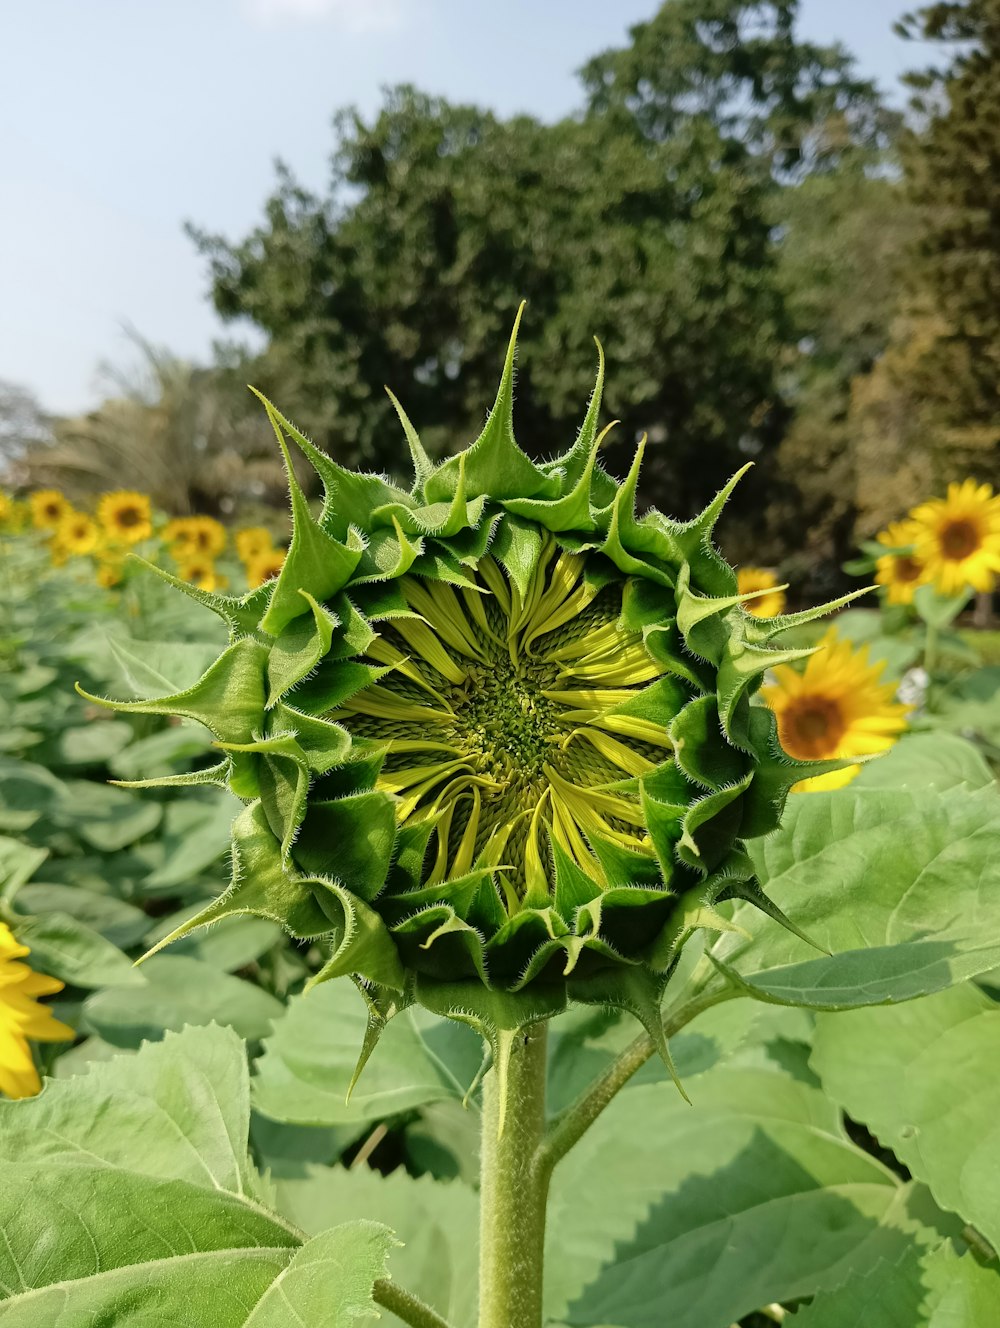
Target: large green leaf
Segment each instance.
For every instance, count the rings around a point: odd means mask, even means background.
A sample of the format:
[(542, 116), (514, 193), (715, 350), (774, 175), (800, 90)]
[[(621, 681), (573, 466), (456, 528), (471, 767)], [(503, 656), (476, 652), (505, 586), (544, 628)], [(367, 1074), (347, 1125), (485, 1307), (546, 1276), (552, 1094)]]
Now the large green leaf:
[(806, 1296), (881, 1256), (899, 1257), (914, 1240), (941, 1240), (927, 1204), (845, 1136), (836, 1108), (812, 1084), (772, 1066), (715, 1068), (687, 1083), (693, 1109), (667, 1084), (640, 1085), (621, 1094), (555, 1171), (548, 1227), (550, 1252), (547, 1294), (550, 1316), (571, 1326), (635, 1328), (725, 1328), (742, 1315), (772, 1301)]
[(971, 1253), (960, 1254), (950, 1242), (928, 1252), (912, 1250), (897, 1263), (882, 1260), (867, 1276), (853, 1279), (831, 1293), (823, 1295), (793, 1317), (794, 1328), (1000, 1328), (1000, 1275), (995, 1266), (982, 1266)]
[(965, 739), (953, 734), (943, 732), (934, 734), (918, 733), (904, 735), (889, 754), (864, 766), (851, 788), (937, 789), (940, 793), (960, 785), (973, 789), (991, 785), (994, 780), (993, 774), (977, 748)]
[(110, 988), (94, 993), (84, 1004), (84, 1019), (92, 1031), (116, 1046), (137, 1047), (143, 1039), (156, 1040), (167, 1030), (179, 1030), (186, 1025), (203, 1025), (213, 1021), (230, 1026), (245, 1039), (261, 1039), (282, 1016), (284, 1006), (262, 989), (189, 956), (156, 955), (138, 969), (145, 982), (140, 988)]
[(1000, 1007), (972, 985), (966, 984), (896, 1008), (878, 1008), (818, 1017), (813, 1064), (830, 1096), (870, 1129), (932, 1191), (939, 1205), (960, 1214), (1000, 1249), (1000, 1079), (995, 1072), (1000, 1041)]
[(67, 914), (86, 926), (91, 928), (116, 946), (124, 948), (136, 944), (148, 931), (150, 919), (142, 910), (111, 895), (97, 893), (92, 889), (69, 885), (38, 882), (25, 885), (17, 893), (16, 908), (20, 913), (37, 915), (58, 912)]
[(388, 1022), (374, 1055), (369, 1059), (348, 1103), (347, 1093), (366, 1036), (368, 1007), (351, 982), (339, 981), (324, 984), (289, 1001), (286, 1014), (267, 1041), (254, 1083), (256, 1108), (268, 1117), (297, 1123), (335, 1125), (381, 1118), (444, 1098), (463, 1098), (482, 1061), (481, 1042), (472, 1031), (452, 1021), (439, 1019), (418, 1007), (410, 1007)]
[(184, 886), (228, 851), (230, 846), (232, 821), (242, 806), (227, 790), (198, 790), (170, 804), (164, 816), (163, 832), (164, 862), (143, 881), (143, 892), (161, 892), (175, 886)]
[(777, 923), (764, 919), (749, 904), (736, 907), (734, 919), (753, 939), (730, 933), (718, 939), (711, 953), (742, 975), (749, 990), (763, 999), (834, 1009), (904, 1000), (945, 988), (1000, 964), (1000, 796), (991, 786), (972, 791), (961, 785), (947, 791), (861, 788), (800, 795), (791, 800), (781, 831), (755, 844), (753, 853), (764, 890), (802, 930), (832, 954), (822, 955)]
[(117, 1328), (174, 1328), (210, 1322), (214, 1328), (344, 1328), (374, 1311), (370, 1295), (393, 1239), (388, 1229), (364, 1222), (347, 1224), (305, 1243), (301, 1233), (261, 1203), (262, 1185), (247, 1159), (249, 1088), (244, 1048), (231, 1030), (193, 1028), (129, 1057), (93, 1066), (88, 1074), (49, 1084), (38, 1099), (0, 1104), (0, 1152), (6, 1181), (0, 1189), (0, 1323), (6, 1328), (76, 1328), (111, 1323)]
[(42, 915), (28, 918), (16, 925), (15, 932), (18, 941), (31, 949), (31, 966), (68, 983), (85, 988), (110, 987), (140, 987), (145, 985), (144, 979), (127, 956), (102, 935), (70, 915), (60, 912), (50, 912)]
[(437, 1182), (428, 1177), (415, 1179), (399, 1169), (386, 1178), (366, 1167), (354, 1169), (313, 1167), (306, 1178), (278, 1181), (275, 1200), (280, 1211), (306, 1233), (320, 1232), (347, 1217), (371, 1219), (392, 1228), (404, 1246), (392, 1256), (393, 1273), (398, 1280), (455, 1325), (474, 1322), (477, 1294), (478, 1242), (478, 1199), (472, 1188), (458, 1182)]

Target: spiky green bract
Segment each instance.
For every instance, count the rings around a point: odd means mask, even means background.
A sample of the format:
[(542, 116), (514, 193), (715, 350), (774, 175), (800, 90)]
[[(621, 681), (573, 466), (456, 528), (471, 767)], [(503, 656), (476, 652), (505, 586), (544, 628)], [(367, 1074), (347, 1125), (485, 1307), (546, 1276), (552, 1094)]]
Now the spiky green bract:
[[(616, 483), (597, 462), (603, 365), (577, 441), (556, 460), (535, 464), (515, 443), (512, 422), (514, 336), (496, 402), (480, 437), (462, 453), (434, 466), (399, 408), (417, 479), (409, 493), (379, 476), (346, 472), (264, 402), (282, 447), (297, 446), (319, 474), (326, 494), (315, 518), (287, 462), (295, 533), (278, 581), (240, 600), (182, 588), (225, 618), (232, 644), (196, 685), (175, 696), (125, 703), (123, 709), (194, 717), (214, 731), (225, 760), (215, 771), (247, 805), (233, 827), (234, 880), (225, 894), (175, 935), (227, 915), (252, 912), (280, 920), (297, 937), (327, 939), (329, 958), (316, 981), (349, 972), (365, 990), (372, 1011), (366, 1058), (385, 1019), (412, 999), (478, 1027), (488, 1039), (501, 1069), (516, 1031), (575, 1000), (613, 1005), (637, 1015), (666, 1055), (658, 1013), (662, 991), (683, 942), (695, 929), (727, 927), (715, 904), (743, 898), (790, 926), (755, 884), (743, 841), (776, 828), (789, 786), (838, 763), (795, 763), (780, 750), (772, 713), (750, 701), (766, 669), (810, 652), (774, 649), (768, 642), (793, 619), (754, 619), (743, 611), (734, 573), (712, 545), (712, 533), (735, 479), (696, 520), (680, 524), (654, 511), (638, 517), (635, 504), (642, 448), (624, 483)], [(449, 673), (447, 616), (431, 634), (424, 604), (465, 603), (468, 619), (455, 620), (456, 650), (475, 630), (501, 641), (480, 605), (493, 593), (521, 623), (520, 649), (565, 617), (551, 579), (560, 576), (563, 594), (583, 605), (610, 587), (612, 616), (594, 620), (600, 667), (628, 692), (538, 691), (561, 699), (563, 724), (590, 723), (591, 768), (611, 752), (623, 778), (577, 790), (563, 768), (546, 794), (553, 824), (544, 826), (540, 802), (527, 829), (485, 821), (478, 840), (480, 788), (492, 787), (497, 762), (461, 766), (476, 809), (456, 831), (442, 802), (409, 816), (418, 800), (384, 774), (391, 724), (381, 745), (378, 714), (409, 706), (404, 688), (418, 687), (431, 723)], [(359, 697), (368, 698), (365, 734), (351, 728)], [(392, 641), (413, 643), (424, 673)], [(599, 696), (595, 710), (565, 709)]]

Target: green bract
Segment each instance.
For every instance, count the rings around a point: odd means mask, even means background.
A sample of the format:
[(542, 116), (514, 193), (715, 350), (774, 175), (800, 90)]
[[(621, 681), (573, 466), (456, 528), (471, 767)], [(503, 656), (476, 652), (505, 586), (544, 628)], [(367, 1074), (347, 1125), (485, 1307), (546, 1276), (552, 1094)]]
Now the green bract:
[[(744, 613), (733, 572), (711, 544), (712, 531), (736, 479), (691, 523), (634, 511), (642, 445), (623, 484), (598, 465), (603, 360), (579, 437), (563, 455), (538, 465), (517, 447), (512, 430), (513, 336), (496, 402), (480, 437), (463, 452), (435, 466), (399, 408), (417, 477), (409, 493), (382, 477), (343, 470), (265, 402), (287, 462), (295, 533), (280, 578), (239, 600), (174, 583), (227, 620), (232, 643), (194, 687), (173, 696), (121, 704), (122, 709), (192, 717), (212, 729), (225, 756), (216, 768), (172, 782), (225, 782), (247, 804), (233, 826), (233, 881), (228, 891), (173, 936), (233, 913), (277, 918), (297, 938), (327, 938), (330, 956), (315, 981), (349, 973), (360, 983), (373, 1010), (369, 1051), (385, 1018), (412, 999), (482, 1029), (501, 1064), (516, 1030), (576, 1000), (609, 1004), (636, 1013), (665, 1051), (658, 1013), (661, 992), (685, 938), (696, 928), (727, 928), (716, 903), (744, 899), (791, 927), (755, 884), (743, 841), (775, 829), (790, 785), (840, 763), (797, 763), (780, 751), (772, 712), (750, 701), (766, 669), (809, 653), (769, 648), (772, 636), (825, 610), (765, 620)], [(298, 446), (326, 486), (322, 512), (313, 518), (288, 458), (288, 439)]]

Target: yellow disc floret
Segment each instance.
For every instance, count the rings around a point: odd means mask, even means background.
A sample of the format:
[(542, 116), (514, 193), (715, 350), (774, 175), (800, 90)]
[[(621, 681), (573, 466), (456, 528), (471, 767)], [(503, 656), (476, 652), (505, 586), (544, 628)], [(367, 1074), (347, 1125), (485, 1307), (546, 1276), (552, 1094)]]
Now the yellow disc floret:
[(351, 697), (335, 715), (353, 734), (387, 751), (378, 786), (398, 796), (398, 820), (430, 818), (435, 824), (437, 848), (429, 883), (463, 876), (479, 861), (499, 867), (503, 885), (516, 897), (550, 893), (549, 838), (596, 880), (607, 880), (591, 845), (597, 840), (653, 856), (635, 781), (665, 759), (671, 746), (662, 726), (623, 714), (620, 708), (663, 671), (643, 647), (641, 635), (620, 627), (621, 590), (584, 577), (585, 557), (558, 551), (550, 541), (526, 599), (490, 558), (479, 563), (475, 590), (409, 577), (402, 589), (415, 618), (398, 618), (367, 649), (368, 660), (386, 671), (377, 682)]

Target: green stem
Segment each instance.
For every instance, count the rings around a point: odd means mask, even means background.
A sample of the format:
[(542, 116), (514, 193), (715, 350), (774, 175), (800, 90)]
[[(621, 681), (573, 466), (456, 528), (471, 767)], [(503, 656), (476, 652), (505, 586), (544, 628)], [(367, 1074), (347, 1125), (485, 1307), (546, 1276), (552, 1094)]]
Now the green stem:
[(479, 1328), (541, 1328), (545, 1217), (549, 1174), (538, 1167), (538, 1152), (545, 1128), (546, 1025), (540, 1022), (519, 1034), (510, 1056), (503, 1095), (495, 1067), (484, 1079), (481, 1154), (481, 1219)]
[(447, 1322), (433, 1310), (417, 1298), (394, 1283), (386, 1279), (380, 1279), (375, 1282), (373, 1289), (373, 1299), (377, 1304), (390, 1311), (411, 1328), (449, 1328)]
[[(572, 1148), (625, 1084), (653, 1055), (656, 1049), (648, 1034), (640, 1034), (569, 1107), (553, 1120), (542, 1142), (538, 1156), (538, 1168), (547, 1182), (555, 1165)], [(715, 1005), (745, 994), (736, 988), (729, 986), (693, 996), (664, 1018), (664, 1032), (668, 1038), (676, 1033), (699, 1014)]]

